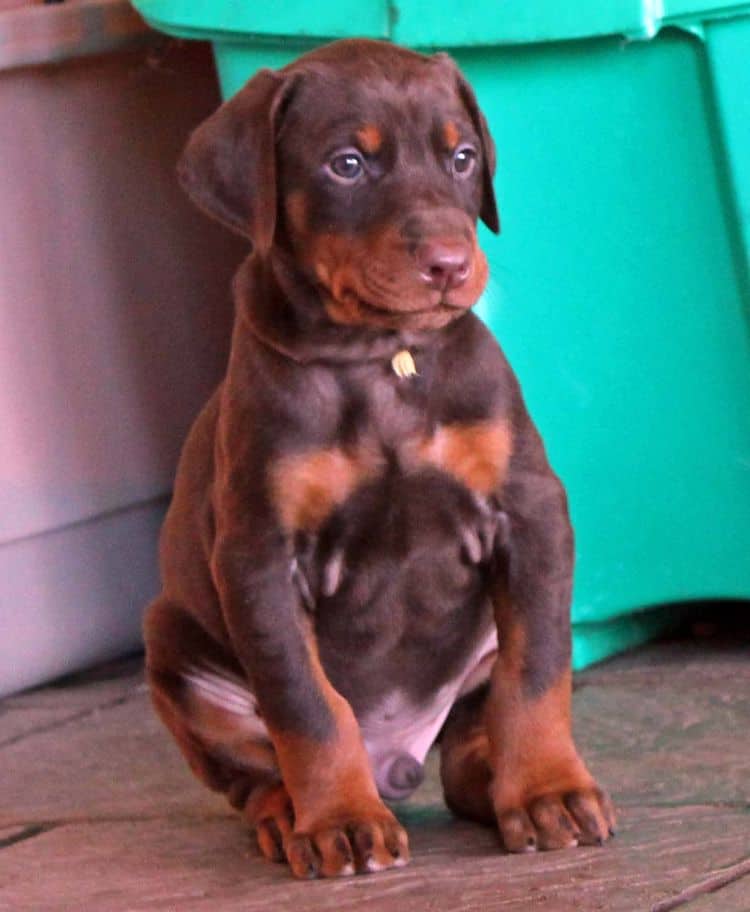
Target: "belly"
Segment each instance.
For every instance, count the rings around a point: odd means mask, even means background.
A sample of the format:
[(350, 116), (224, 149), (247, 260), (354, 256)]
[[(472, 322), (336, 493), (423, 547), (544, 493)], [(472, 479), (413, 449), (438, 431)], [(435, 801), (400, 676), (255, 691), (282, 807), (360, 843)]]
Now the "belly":
[[(372, 707), (358, 719), (375, 780), (381, 796), (389, 800), (406, 799), (422, 781), (423, 762), (455, 701), (487, 679), (497, 648), (497, 635), (492, 629), (467, 656), (460, 669), (427, 699), (417, 702), (402, 689), (386, 690)], [(181, 674), (189, 692), (194, 722), (207, 745), (231, 753), (232, 742), (248, 739), (270, 745), (270, 739), (255, 696), (245, 680), (217, 663), (198, 662), (187, 667)]]
[(441, 685), (428, 700), (416, 702), (404, 691), (398, 688), (385, 693), (377, 704), (358, 719), (378, 789), (382, 797), (393, 800), (406, 798), (422, 781), (424, 761), (455, 701), (487, 680), (497, 651), (497, 633), (491, 628), (466, 658), (465, 662), (455, 675)]

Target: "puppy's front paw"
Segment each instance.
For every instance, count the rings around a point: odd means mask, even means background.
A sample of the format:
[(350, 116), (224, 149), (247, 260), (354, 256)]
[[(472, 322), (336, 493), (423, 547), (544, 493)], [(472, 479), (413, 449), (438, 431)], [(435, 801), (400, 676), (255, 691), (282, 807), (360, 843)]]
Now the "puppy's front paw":
[(371, 873), (404, 865), (410, 860), (407, 834), (387, 808), (376, 805), (372, 808), (351, 812), (345, 809), (332, 815), (302, 832), (294, 831), (284, 842), (285, 855), (295, 877), (302, 878), (344, 876), (356, 873)]
[(505, 848), (510, 852), (523, 852), (569, 848), (581, 845), (601, 845), (614, 834), (615, 812), (609, 796), (592, 781), (577, 785), (569, 784), (561, 789), (547, 790), (539, 788), (533, 793), (525, 795), (523, 801), (509, 802), (498, 796), (494, 802), (498, 825)]

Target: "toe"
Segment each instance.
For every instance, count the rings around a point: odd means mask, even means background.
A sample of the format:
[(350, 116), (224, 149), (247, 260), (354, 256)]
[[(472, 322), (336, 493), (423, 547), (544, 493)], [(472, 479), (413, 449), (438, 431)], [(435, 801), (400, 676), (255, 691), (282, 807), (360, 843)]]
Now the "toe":
[(509, 852), (522, 853), (535, 851), (537, 847), (537, 835), (531, 820), (525, 810), (519, 808), (503, 812), (498, 815), (498, 826), (505, 849)]
[(386, 824), (383, 828), (384, 843), (387, 851), (390, 855), (394, 866), (404, 866), (410, 861), (410, 853), (407, 832), (395, 821), (392, 823)]
[(609, 838), (614, 818), (611, 808), (611, 802), (598, 788), (584, 791), (575, 791), (565, 795), (565, 805), (578, 826), (581, 835), (580, 842), (587, 845), (601, 845)]
[(599, 800), (599, 804), (605, 819), (607, 826), (607, 831), (609, 838), (615, 835), (617, 817), (614, 805), (608, 793), (597, 786), (595, 789), (595, 794)]
[(311, 879), (320, 875), (321, 858), (311, 839), (305, 834), (291, 834), (285, 842), (285, 852), (291, 870), (294, 876), (300, 879)]
[(263, 856), (269, 860), (275, 862), (280, 862), (284, 860), (283, 840), (281, 832), (277, 823), (272, 817), (259, 822), (256, 826), (256, 835), (258, 846)]
[(543, 850), (551, 850), (575, 847), (578, 843), (580, 832), (560, 798), (554, 795), (538, 797), (529, 807), (529, 814), (536, 828), (539, 848)]
[(353, 851), (349, 840), (343, 829), (333, 828), (324, 831), (316, 836), (315, 843), (321, 859), (320, 874), (325, 877), (345, 876), (353, 874), (355, 871)]
[(384, 829), (379, 823), (365, 822), (359, 822), (349, 827), (349, 836), (354, 849), (357, 869), (358, 873), (374, 873), (394, 866), (395, 859), (392, 853), (386, 845)]

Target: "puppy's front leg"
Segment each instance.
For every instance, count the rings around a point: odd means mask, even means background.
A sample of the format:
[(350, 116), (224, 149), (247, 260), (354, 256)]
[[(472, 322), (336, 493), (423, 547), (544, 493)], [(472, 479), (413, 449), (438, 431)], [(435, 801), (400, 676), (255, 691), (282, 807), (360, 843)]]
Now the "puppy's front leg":
[(283, 782), (294, 808), (294, 830), (283, 836), (283, 850), (296, 877), (332, 876), (362, 871), (374, 871), (406, 863), (409, 854), (407, 836), (378, 795), (358, 725), (349, 703), (331, 686), (320, 663), (313, 631), (291, 578), (289, 538), (260, 505), (254, 510), (244, 506), (252, 521), (221, 510), (222, 528), (218, 527), (212, 569), (227, 627), (235, 650), (250, 679), (276, 751)]
[(530, 421), (517, 434), (515, 450), (501, 498), (511, 521), (511, 551), (507, 579), (498, 580), (495, 602), (500, 647), (492, 677), (486, 717), (492, 778), (491, 799), (504, 843), (509, 851), (562, 848), (582, 843), (602, 843), (611, 834), (615, 819), (610, 801), (597, 785), (575, 748), (571, 727), (570, 604), (573, 564), (573, 540), (563, 487), (548, 466), (541, 442)]

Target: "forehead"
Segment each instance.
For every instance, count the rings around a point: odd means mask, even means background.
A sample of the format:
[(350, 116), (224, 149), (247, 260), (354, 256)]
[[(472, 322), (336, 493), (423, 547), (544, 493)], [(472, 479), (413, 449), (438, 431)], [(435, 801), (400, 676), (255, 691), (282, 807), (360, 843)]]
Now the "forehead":
[(319, 140), (326, 136), (334, 137), (367, 126), (377, 127), (385, 135), (426, 132), (449, 121), (463, 127), (471, 127), (469, 116), (458, 93), (454, 79), (436, 66), (424, 67), (417, 72), (396, 69), (388, 74), (376, 68), (361, 72), (336, 68), (317, 69), (301, 75), (287, 113), (290, 127), (302, 129), (308, 138)]

